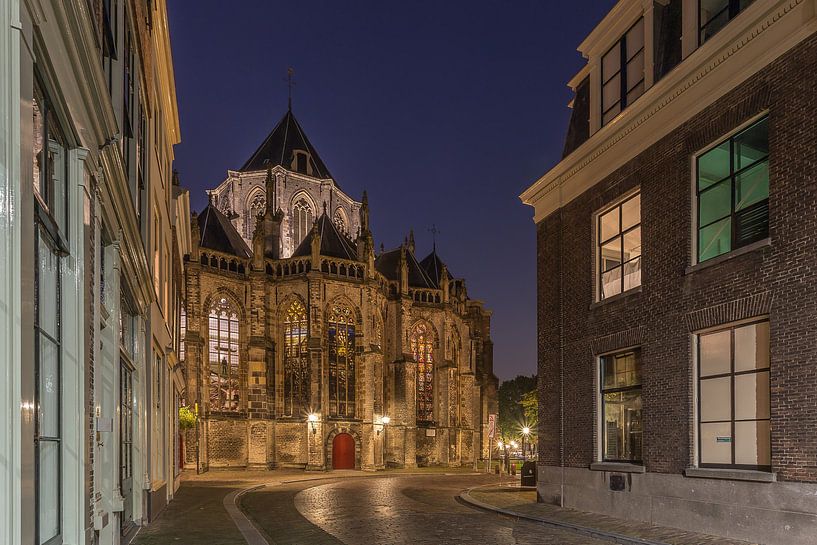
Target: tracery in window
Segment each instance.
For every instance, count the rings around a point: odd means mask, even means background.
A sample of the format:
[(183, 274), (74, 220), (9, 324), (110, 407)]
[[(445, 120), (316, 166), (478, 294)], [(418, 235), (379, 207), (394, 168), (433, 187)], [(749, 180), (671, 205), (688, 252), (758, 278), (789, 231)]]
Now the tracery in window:
[(238, 317), (236, 309), (227, 298), (222, 297), (216, 300), (210, 309), (209, 318), (209, 371), (210, 407), (211, 411), (238, 411), (240, 401), (239, 364), (239, 348)]
[(329, 406), (330, 416), (355, 417), (355, 389), (356, 385), (355, 362), (355, 335), (354, 314), (349, 307), (342, 305), (334, 305), (329, 316), (328, 325), (329, 367)]
[(341, 233), (348, 233), (348, 228), (344, 213), (343, 213), (342, 209), (338, 208), (335, 212), (333, 218), (333, 222)]
[(309, 398), (309, 374), (307, 344), (308, 330), (307, 314), (303, 304), (299, 301), (294, 301), (287, 311), (284, 322), (284, 416), (299, 416), (307, 411)]
[(410, 340), (411, 349), (417, 364), (416, 392), (417, 402), (417, 422), (433, 422), (433, 385), (434, 373), (433, 350), (433, 336), (426, 324), (420, 323), (413, 328)]
[(313, 220), (313, 214), (312, 209), (308, 202), (302, 198), (297, 201), (293, 206), (292, 214), (293, 228), (293, 237), (295, 246), (299, 245), (307, 235), (312, 226)]
[(245, 226), (246, 238), (251, 239), (254, 233), (257, 217), (265, 212), (266, 205), (265, 196), (262, 192), (258, 192), (250, 199), (247, 208), (247, 216), (245, 219)]

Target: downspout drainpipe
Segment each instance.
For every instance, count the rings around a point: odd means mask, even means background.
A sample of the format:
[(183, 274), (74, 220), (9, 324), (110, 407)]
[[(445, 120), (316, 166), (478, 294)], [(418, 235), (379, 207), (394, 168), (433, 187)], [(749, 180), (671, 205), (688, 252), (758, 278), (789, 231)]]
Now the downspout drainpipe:
[(561, 478), (560, 489), (560, 507), (565, 508), (565, 457), (564, 434), (564, 348), (565, 344), (564, 337), (564, 271), (563, 246), (564, 228), (563, 224), (564, 218), (563, 208), (560, 208), (559, 213), (559, 314), (559, 362), (560, 384), (560, 467)]

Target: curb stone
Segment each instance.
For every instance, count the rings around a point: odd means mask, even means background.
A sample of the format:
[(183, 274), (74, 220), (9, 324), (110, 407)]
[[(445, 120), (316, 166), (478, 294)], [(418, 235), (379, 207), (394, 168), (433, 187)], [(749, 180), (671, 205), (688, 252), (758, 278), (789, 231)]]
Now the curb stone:
[(517, 519), (522, 519), (557, 528), (565, 529), (595, 538), (625, 545), (670, 545), (668, 543), (630, 536), (613, 532), (608, 532), (594, 528), (549, 518), (533, 516), (497, 507), (483, 502), (472, 497), (469, 492), (476, 489), (494, 485), (484, 485), (470, 488), (460, 493), (458, 497), (467, 504), (488, 511), (494, 512)]

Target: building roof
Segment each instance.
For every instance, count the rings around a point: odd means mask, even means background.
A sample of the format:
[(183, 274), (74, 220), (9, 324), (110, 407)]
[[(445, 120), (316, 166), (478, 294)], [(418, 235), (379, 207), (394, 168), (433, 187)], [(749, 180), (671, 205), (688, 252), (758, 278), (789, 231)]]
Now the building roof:
[[(399, 281), (400, 277), (400, 272), (399, 268), (401, 247), (380, 254), (375, 260), (375, 268), (389, 280)], [(413, 254), (406, 248), (406, 255), (408, 274), (408, 282), (409, 286), (423, 288), (436, 289), (437, 286), (420, 265)]]
[(198, 223), (201, 235), (200, 247), (210, 249), (244, 258), (251, 258), (251, 251), (229, 219), (212, 204), (208, 205), (198, 216)]
[[(420, 265), (428, 277), (435, 283), (435, 287), (440, 288), (441, 284), (442, 274), (443, 267), (447, 267), (442, 260), (441, 260), (436, 252), (436, 246), (430, 254), (420, 261)], [(452, 277), (450, 269), (448, 271), (449, 277)]]
[(269, 167), (279, 165), (289, 170), (292, 170), (293, 151), (302, 150), (308, 152), (312, 172), (311, 176), (321, 179), (330, 179), (331, 175), (312, 144), (306, 136), (303, 130), (290, 109), (284, 116), (252, 155), (239, 170), (243, 172), (264, 170)]
[[(320, 255), (351, 260), (357, 260), (357, 249), (355, 243), (345, 234), (340, 231), (327, 215), (326, 209), (316, 221), (317, 225), (317, 232), (320, 236)], [(291, 257), (305, 257), (311, 255), (311, 248), (312, 240), (315, 235), (315, 230), (311, 230), (295, 250)]]

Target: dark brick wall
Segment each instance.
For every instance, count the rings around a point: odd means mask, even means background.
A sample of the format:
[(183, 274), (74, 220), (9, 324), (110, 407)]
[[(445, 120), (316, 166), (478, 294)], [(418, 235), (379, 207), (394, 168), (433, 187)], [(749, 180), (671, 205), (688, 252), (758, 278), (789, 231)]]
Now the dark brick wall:
[[(564, 388), (564, 453), (566, 466), (585, 467), (594, 460), (596, 347), (614, 344), (616, 339), (640, 338), (643, 364), (644, 462), (649, 472), (678, 473), (693, 463), (691, 329), (700, 322), (770, 309), (771, 354), (772, 465), (783, 480), (816, 482), (817, 474), (817, 262), (817, 36), (812, 36), (580, 196), (538, 224), (537, 232), (540, 410), (540, 461), (546, 465), (559, 465), (560, 382)], [(693, 272), (686, 272), (692, 254), (691, 223), (691, 159), (695, 153), (767, 109), (770, 115), (770, 245)], [(642, 290), (593, 306), (593, 213), (639, 185), (641, 189), (643, 255)], [(564, 360), (564, 381), (560, 381), (560, 359)]]

